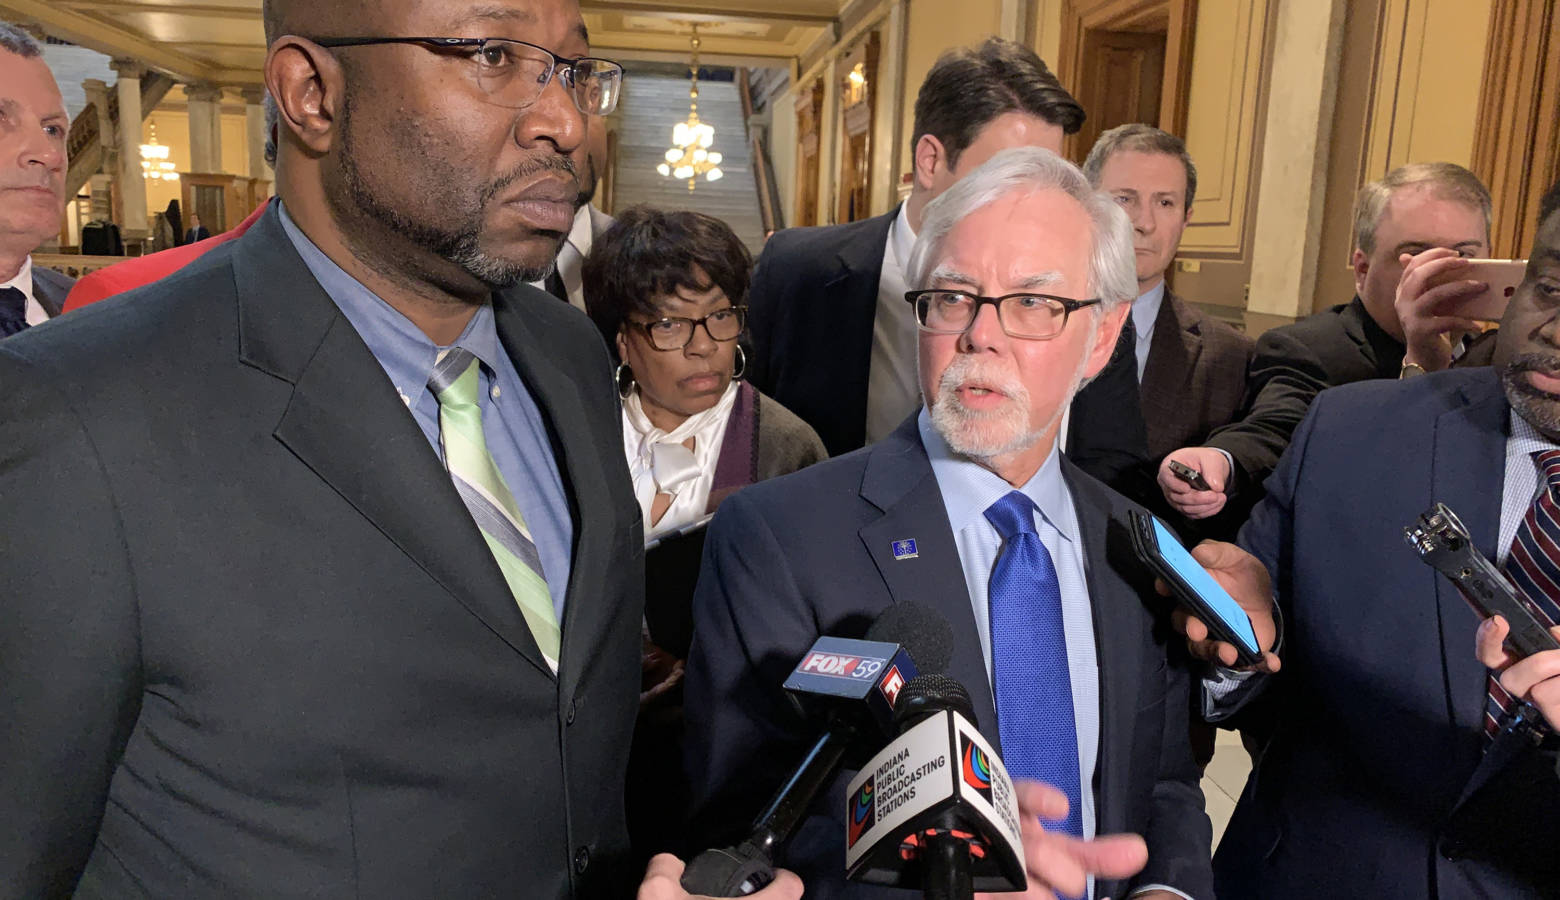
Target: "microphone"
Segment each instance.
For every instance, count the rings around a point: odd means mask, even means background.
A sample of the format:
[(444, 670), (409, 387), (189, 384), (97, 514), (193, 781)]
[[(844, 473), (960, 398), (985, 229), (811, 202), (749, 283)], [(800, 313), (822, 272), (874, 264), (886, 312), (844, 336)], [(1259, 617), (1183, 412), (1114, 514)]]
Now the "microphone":
[(935, 672), (947, 667), (952, 647), (952, 630), (939, 614), (917, 604), (897, 603), (878, 616), (862, 640), (820, 636), (783, 684), (788, 696), (803, 717), (824, 722), (825, 729), (755, 821), (746, 838), (733, 847), (706, 850), (690, 860), (680, 882), (688, 892), (718, 897), (744, 897), (773, 881), (774, 850), (792, 835), (819, 791), (829, 782), (849, 750), (860, 747), (866, 737), (892, 735), (896, 730), (894, 719), (895, 702), (904, 685), (918, 677), (916, 659)]
[(908, 681), (900, 690), (894, 712), (901, 734), (865, 765), (847, 787), (846, 875), (851, 880), (923, 890), (924, 896), (936, 900), (969, 900), (975, 891), (1019, 891), (1026, 887), (1018, 807), (1013, 785), (996, 753), (979, 733), (969, 694), (957, 680), (941, 674), (925, 674)]

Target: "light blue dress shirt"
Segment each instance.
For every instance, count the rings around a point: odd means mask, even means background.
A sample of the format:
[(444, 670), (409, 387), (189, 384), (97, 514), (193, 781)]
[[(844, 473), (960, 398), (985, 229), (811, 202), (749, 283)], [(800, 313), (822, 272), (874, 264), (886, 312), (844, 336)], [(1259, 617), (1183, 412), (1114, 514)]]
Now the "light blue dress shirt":
[(1155, 324), (1163, 301), (1166, 289), (1165, 283), (1162, 279), (1157, 285), (1141, 295), (1132, 302), (1131, 316), (1136, 337), (1135, 348), (1137, 378), (1141, 384), (1151, 347)]
[[(1083, 836), (1092, 839), (1096, 834), (1095, 803), (1092, 786), (1097, 765), (1100, 734), (1099, 667), (1083, 547), (1074, 502), (1061, 470), (1060, 455), (1053, 447), (1042, 466), (1019, 490), (1036, 503), (1035, 525), (1039, 537), (1052, 558), (1059, 584), (1079, 753)], [(1002, 537), (983, 514), (987, 508), (1014, 489), (1006, 480), (974, 462), (955, 455), (934, 428), (924, 406), (917, 419), (920, 438), (929, 458), (955, 539), (990, 683), (993, 669), (990, 633), (989, 582), (1001, 549)], [(1163, 889), (1188, 900), (1193, 899), (1171, 886), (1152, 884), (1138, 887), (1131, 896)], [(1094, 896), (1094, 879), (1090, 876), (1086, 896)]]
[[(483, 305), (454, 344), (472, 353), (480, 362), (481, 412), (487, 448), (523, 514), (536, 545), (558, 621), (562, 622), (571, 565), (573, 526), (566, 495), (541, 413), (498, 338), (492, 304)], [(333, 262), (302, 233), (279, 204), (282, 228), (308, 268), (375, 356), (442, 463), (437, 398), (427, 385), (441, 352), (450, 348), (437, 346), (417, 326)]]
[[(1037, 504), (1036, 531), (1053, 560), (1060, 586), (1063, 622), (1078, 737), (1081, 785), (1091, 786), (1097, 762), (1099, 738), (1099, 668), (1096, 651), (1093, 616), (1075, 507), (1061, 471), (1059, 454), (1053, 450), (1037, 473), (1019, 489)], [(1002, 545), (1002, 538), (983, 511), (1015, 488), (996, 474), (974, 462), (954, 455), (932, 425), (924, 407), (917, 422), (952, 528), (972, 606), (989, 681), (992, 676), (989, 603), (989, 582)], [(1085, 838), (1095, 835), (1094, 792), (1082, 790), (1082, 824)]]

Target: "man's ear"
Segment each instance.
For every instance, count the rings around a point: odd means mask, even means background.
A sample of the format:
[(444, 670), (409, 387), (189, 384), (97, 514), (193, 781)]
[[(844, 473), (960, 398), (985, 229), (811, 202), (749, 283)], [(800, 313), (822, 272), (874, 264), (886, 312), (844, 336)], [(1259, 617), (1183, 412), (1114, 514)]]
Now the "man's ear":
[(289, 133), (311, 153), (321, 155), (329, 152), (336, 137), (334, 125), (345, 96), (345, 74), (339, 63), (328, 51), (309, 40), (287, 34), (274, 42), (268, 50), (264, 71), (267, 88), (278, 107), (278, 131)]
[(1357, 248), (1353, 252), (1351, 258), (1351, 267), (1354, 272), (1355, 278), (1356, 294), (1363, 297), (1365, 281), (1369, 270), (1369, 258), (1361, 249)]
[(924, 190), (933, 190), (937, 171), (948, 168), (946, 148), (934, 135), (923, 134), (913, 149), (913, 169), (915, 185)]
[(1130, 303), (1122, 303), (1119, 307), (1104, 313), (1098, 313), (1101, 317), (1100, 324), (1094, 336), (1094, 342), (1088, 351), (1089, 355), (1084, 375), (1091, 379), (1099, 374), (1109, 362), (1115, 350), (1118, 338), (1132, 307)]

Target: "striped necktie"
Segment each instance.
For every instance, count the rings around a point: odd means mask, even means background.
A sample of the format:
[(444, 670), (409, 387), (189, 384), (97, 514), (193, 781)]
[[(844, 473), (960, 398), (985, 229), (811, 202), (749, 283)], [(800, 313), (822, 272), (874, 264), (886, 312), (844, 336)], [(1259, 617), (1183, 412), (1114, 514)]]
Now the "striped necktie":
[(479, 361), (469, 351), (456, 347), (445, 352), (435, 368), (428, 385), (439, 401), (440, 436), (447, 470), (494, 557), (548, 665), (557, 673), (561, 642), (561, 633), (539, 555), (521, 512), (487, 448), (478, 397), (480, 388)]
[[(1560, 506), (1555, 497), (1560, 488), (1560, 450), (1544, 450), (1532, 454), (1540, 470), (1544, 489), (1539, 492), (1520, 524), (1503, 568), (1504, 573), (1537, 620), (1546, 627), (1552, 627), (1560, 618)], [(1485, 734), (1492, 739), (1520, 702), (1500, 685), (1495, 673), (1488, 674), (1488, 699), (1484, 724)]]
[(1059, 579), (1051, 556), (1035, 529), (1035, 503), (1024, 493), (1013, 490), (986, 509), (984, 515), (1001, 536), (1004, 544), (990, 576), (988, 597), (994, 692), (1003, 760), (1011, 776), (1038, 780), (1065, 792), (1070, 803), (1066, 820), (1046, 828), (1082, 838), (1081, 771)]

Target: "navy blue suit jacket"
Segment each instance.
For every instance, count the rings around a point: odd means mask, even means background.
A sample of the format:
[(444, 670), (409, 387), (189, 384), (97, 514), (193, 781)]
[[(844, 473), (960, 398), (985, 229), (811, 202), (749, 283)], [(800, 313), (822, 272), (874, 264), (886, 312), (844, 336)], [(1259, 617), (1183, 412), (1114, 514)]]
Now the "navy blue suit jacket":
[[(1445, 840), (1445, 826), (1473, 778), (1485, 779), (1481, 724), (1486, 673), (1473, 654), (1478, 619), (1452, 586), (1404, 544), (1403, 529), (1436, 501), (1447, 503), (1467, 525), (1481, 552), (1496, 559), (1509, 409), (1494, 370), (1485, 367), (1398, 381), (1367, 381), (1322, 392), (1267, 485), (1267, 496), (1241, 533), (1240, 542), (1268, 565), (1285, 619), (1284, 667), (1251, 705), (1272, 705), (1277, 724), (1224, 836), (1216, 861), (1219, 897), (1279, 899), (1324, 896), (1455, 900), (1546, 895), (1496, 867), (1464, 855)], [(1543, 823), (1506, 821), (1492, 824), (1514, 835)]]
[[(779, 685), (819, 635), (860, 637), (878, 614), (895, 602), (916, 602), (940, 612), (951, 625), (955, 643), (948, 672), (969, 689), (984, 736), (1000, 746), (993, 700), (955, 541), (938, 486), (912, 416), (887, 439), (861, 450), (746, 489), (725, 501), (710, 528), (704, 565), (694, 603), (695, 634), (687, 671), (688, 766), (693, 786), (695, 835), (714, 846), (749, 823), (818, 731), (790, 710)], [(1188, 671), (1175, 656), (1181, 643), (1168, 629), (1168, 605), (1157, 599), (1131, 549), (1126, 514), (1131, 504), (1064, 459), (1063, 470), (1077, 509), (1094, 612), (1101, 682), (1100, 750), (1094, 786), (1099, 833), (1130, 831), (1145, 835), (1151, 855), (1147, 868), (1130, 884), (1170, 884), (1200, 900), (1211, 896), (1210, 830), (1187, 737)], [(783, 861), (803, 875), (810, 897), (908, 895), (844, 884), (843, 776), (824, 795)], [(891, 543), (915, 537), (919, 557), (896, 562)], [(1102, 883), (1096, 895), (1125, 897), (1128, 885)]]

